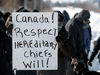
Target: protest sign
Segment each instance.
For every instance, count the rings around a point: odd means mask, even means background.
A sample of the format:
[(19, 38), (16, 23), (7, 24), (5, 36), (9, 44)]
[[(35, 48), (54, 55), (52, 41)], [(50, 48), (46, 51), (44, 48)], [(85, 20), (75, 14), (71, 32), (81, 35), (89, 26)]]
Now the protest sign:
[(16, 70), (57, 70), (58, 66), (58, 46), (56, 41), (55, 38), (58, 34), (58, 13), (50, 12), (40, 12), (36, 13), (30, 12), (15, 12), (12, 14), (13, 30), (12, 35), (13, 43), (12, 41), (13, 45), (13, 69)]

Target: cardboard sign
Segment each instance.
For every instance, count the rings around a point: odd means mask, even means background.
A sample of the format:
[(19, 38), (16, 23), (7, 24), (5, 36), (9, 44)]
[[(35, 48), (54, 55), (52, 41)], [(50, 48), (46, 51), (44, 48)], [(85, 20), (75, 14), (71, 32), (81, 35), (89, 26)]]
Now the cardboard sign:
[(56, 41), (55, 38), (58, 34), (58, 13), (50, 12), (40, 12), (36, 13), (30, 12), (14, 12), (12, 15), (12, 21), (14, 26), (13, 27), (12, 40), (13, 38), (13, 69), (16, 70), (57, 70), (58, 66), (58, 46)]

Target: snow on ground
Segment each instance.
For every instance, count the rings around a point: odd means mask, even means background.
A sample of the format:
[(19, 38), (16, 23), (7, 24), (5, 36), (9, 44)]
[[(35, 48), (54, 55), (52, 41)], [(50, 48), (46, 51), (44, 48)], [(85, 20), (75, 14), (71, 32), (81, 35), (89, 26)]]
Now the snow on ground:
[[(92, 30), (92, 37), (91, 46), (89, 54), (89, 58), (93, 50), (93, 41), (97, 40), (100, 35), (100, 13), (97, 13), (93, 11), (90, 11), (91, 16), (90, 19), (90, 23), (91, 21), (90, 25)], [(82, 9), (81, 8), (67, 7), (55, 7), (51, 9), (54, 10), (58, 10), (62, 12), (64, 11), (62, 10), (66, 10), (68, 13), (71, 19), (73, 17), (75, 13), (79, 13)], [(92, 63), (92, 67), (89, 66), (89, 69), (93, 71), (97, 71), (100, 72), (100, 68), (99, 59), (98, 61), (97, 57), (96, 55)]]

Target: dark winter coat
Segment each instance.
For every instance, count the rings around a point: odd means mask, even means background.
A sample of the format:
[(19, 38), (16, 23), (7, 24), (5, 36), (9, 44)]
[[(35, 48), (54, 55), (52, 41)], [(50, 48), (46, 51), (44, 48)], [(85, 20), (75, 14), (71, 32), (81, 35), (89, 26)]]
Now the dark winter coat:
[(68, 13), (65, 9), (63, 12), (64, 18), (64, 22), (63, 20), (64, 23), (64, 27), (68, 21), (69, 19), (70, 21), (70, 18)]
[(92, 34), (91, 27), (88, 23), (88, 25), (85, 25), (84, 28), (87, 28), (89, 32), (90, 40), (92, 40)]
[[(66, 57), (70, 57), (74, 54), (75, 50), (75, 47), (73, 41), (74, 43), (74, 40), (72, 34), (71, 34), (67, 32), (66, 31), (64, 27), (63, 27), (61, 31), (58, 33), (60, 35), (56, 37), (56, 41), (58, 42), (58, 64), (58, 70), (41, 70), (37, 71), (37, 75), (65, 75), (65, 63), (64, 58)], [(59, 44), (59, 43), (63, 43), (61, 44)]]
[(75, 54), (74, 54), (73, 58), (82, 59), (85, 54), (85, 50), (84, 39), (84, 34), (83, 23), (81, 22), (76, 18), (71, 18), (73, 19), (69, 20), (65, 27), (66, 27), (66, 30), (72, 33), (75, 41), (74, 43), (76, 48), (75, 50)]
[(16, 73), (16, 75), (37, 75), (35, 70), (17, 70)]
[(12, 49), (12, 44), (11, 40), (6, 34), (5, 30), (5, 26), (3, 25), (5, 25), (5, 21), (4, 21), (3, 17), (0, 17), (0, 36), (1, 34), (0, 39), (0, 55), (1, 57), (7, 55), (8, 60), (10, 63), (12, 56), (11, 58), (12, 51), (11, 53)]
[(12, 48), (11, 50), (12, 46), (11, 45), (11, 40), (6, 34), (6, 33), (0, 30), (0, 36), (1, 34), (0, 39), (0, 75), (9, 75), (10, 73), (10, 67), (9, 66), (11, 65), (9, 65), (11, 61), (11, 57), (12, 59), (11, 55), (12, 51), (11, 53)]
[[(92, 53), (90, 57), (90, 62), (92, 62), (94, 58), (97, 54), (100, 49), (100, 37), (99, 37), (96, 42), (95, 45), (95, 46)], [(99, 60), (100, 60), (100, 59), (99, 58)]]
[(89, 30), (90, 40), (92, 40), (92, 33), (90, 25), (89, 26), (87, 29)]
[(12, 56), (11, 58), (12, 52), (12, 43), (11, 38), (6, 35), (6, 33), (0, 30), (0, 35), (2, 35), (0, 38), (0, 56), (4, 56), (6, 54), (9, 61), (11, 61)]
[(10, 38), (6, 35), (5, 30), (6, 32), (6, 29), (4, 25), (5, 25), (5, 20), (4, 20), (2, 12), (0, 12), (0, 75), (10, 75), (10, 69), (11, 71), (10, 67), (11, 57), (12, 59), (11, 54), (12, 52), (11, 51), (12, 46), (11, 48), (11, 42)]

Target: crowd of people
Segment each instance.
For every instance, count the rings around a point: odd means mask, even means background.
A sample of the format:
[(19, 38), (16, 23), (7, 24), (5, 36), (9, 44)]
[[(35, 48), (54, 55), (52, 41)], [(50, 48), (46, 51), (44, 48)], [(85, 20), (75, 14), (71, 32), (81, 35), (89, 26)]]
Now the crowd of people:
[[(87, 63), (88, 64), (91, 66), (92, 66), (92, 63), (91, 63), (95, 56), (98, 52), (100, 48), (99, 43), (100, 45), (100, 38), (97, 40), (92, 54), (91, 55), (90, 59), (88, 59), (88, 54), (90, 50), (90, 45), (92, 37), (91, 31), (90, 22), (89, 20), (91, 15), (89, 11), (87, 10), (83, 10), (78, 13), (76, 13), (70, 20), (69, 14), (64, 10), (62, 14), (60, 11), (52, 11), (58, 13), (58, 36), (54, 39), (57, 41), (58, 45), (58, 69), (56, 70), (18, 70), (16, 71), (16, 75), (75, 75), (77, 74), (73, 71), (73, 67), (70, 65), (73, 63), (82, 62), (87, 70), (89, 70)], [(8, 12), (4, 13), (0, 12), (0, 35), (1, 33), (0, 42), (0, 75), (14, 75), (14, 71), (12, 69), (12, 63), (13, 65), (12, 58), (12, 30), (13, 28), (12, 17), (11, 13)], [(19, 9), (15, 12), (30, 12), (30, 11), (23, 7)], [(35, 9), (35, 10), (31, 11), (33, 12), (37, 12), (38, 13), (39, 11)]]

